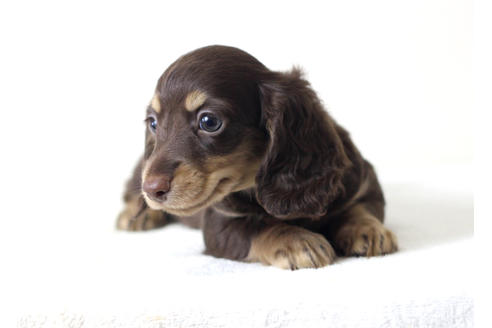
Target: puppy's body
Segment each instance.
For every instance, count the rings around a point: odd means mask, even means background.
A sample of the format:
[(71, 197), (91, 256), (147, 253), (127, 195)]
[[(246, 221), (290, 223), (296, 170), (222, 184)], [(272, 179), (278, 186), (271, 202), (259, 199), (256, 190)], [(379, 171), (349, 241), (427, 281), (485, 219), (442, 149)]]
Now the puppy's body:
[(394, 252), (397, 248), (396, 237), (382, 225), (384, 217), (384, 197), (372, 166), (364, 160), (350, 139), (349, 134), (326, 113), (315, 93), (296, 69), (286, 73), (272, 72), (250, 55), (238, 49), (220, 46), (212, 46), (196, 50), (182, 57), (170, 66), (159, 80), (155, 93), (147, 112), (146, 150), (125, 192), (126, 207), (118, 219), (118, 228), (130, 230), (144, 230), (162, 226), (174, 218), (203, 230), (207, 254), (244, 261), (256, 261), (284, 268), (320, 267), (332, 263), (336, 255), (358, 255), (370, 256)]

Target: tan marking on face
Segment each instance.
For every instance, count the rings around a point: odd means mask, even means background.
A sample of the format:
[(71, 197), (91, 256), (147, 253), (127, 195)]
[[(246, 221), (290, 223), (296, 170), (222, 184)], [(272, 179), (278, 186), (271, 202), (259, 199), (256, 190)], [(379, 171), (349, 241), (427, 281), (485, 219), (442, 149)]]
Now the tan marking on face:
[(151, 107), (158, 113), (162, 112), (161, 111), (161, 106), (159, 98), (159, 94), (160, 93), (156, 92), (151, 101)]
[[(164, 203), (159, 203), (149, 199), (144, 195), (148, 205), (154, 209), (160, 209), (172, 214), (183, 216), (189, 216), (221, 200), (230, 193), (250, 188), (255, 185), (255, 177), (261, 164), (261, 156), (257, 154), (252, 154), (247, 145), (242, 145), (233, 153), (228, 155), (211, 157), (207, 159), (202, 166), (196, 167), (188, 163), (181, 163), (176, 170), (171, 184), (171, 188)], [(144, 168), (142, 176), (142, 182), (146, 178), (148, 164)]]
[(194, 111), (200, 107), (204, 103), (207, 98), (207, 96), (204, 92), (196, 90), (191, 92), (186, 96), (185, 103), (185, 109), (190, 112)]
[(251, 244), (249, 254), (245, 261), (254, 262), (260, 262), (267, 265), (272, 265), (284, 269), (316, 268), (325, 266), (332, 263), (336, 257), (334, 249), (326, 239), (321, 234), (315, 233), (300, 227), (280, 223), (266, 228), (253, 238)]

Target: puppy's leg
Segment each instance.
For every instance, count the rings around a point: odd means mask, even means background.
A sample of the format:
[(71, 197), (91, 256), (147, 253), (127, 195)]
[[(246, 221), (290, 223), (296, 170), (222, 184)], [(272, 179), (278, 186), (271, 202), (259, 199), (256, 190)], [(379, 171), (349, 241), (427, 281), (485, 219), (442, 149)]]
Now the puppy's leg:
[(375, 211), (370, 211), (370, 204), (360, 203), (355, 205), (346, 212), (341, 219), (341, 222), (333, 233), (332, 238), (335, 248), (340, 255), (349, 256), (368, 256), (366, 257), (388, 254), (397, 251), (398, 247), (397, 239), (393, 232), (386, 228), (381, 221), (372, 213)]
[(289, 269), (293, 270), (301, 268), (318, 268), (333, 263), (336, 257), (334, 249), (328, 241), (322, 235), (297, 226), (280, 223), (266, 228), (253, 238), (247, 260), (252, 261), (258, 261), (264, 264), (271, 265), (285, 269)]
[(173, 221), (173, 217), (163, 211), (150, 209), (146, 204), (142, 196), (132, 198), (126, 203), (123, 211), (118, 215), (116, 227), (120, 230), (139, 231), (155, 229), (163, 226)]
[(274, 219), (265, 221), (254, 218), (232, 218), (222, 217), (216, 213), (212, 215), (208, 215), (204, 222), (204, 233), (206, 248), (206, 253), (218, 257), (254, 262), (260, 262), (267, 265), (271, 265), (285, 269), (316, 268), (331, 264), (335, 258), (335, 252), (329, 242), (321, 235), (297, 226), (289, 225)]
[(140, 160), (132, 175), (131, 179), (128, 181), (124, 195), (125, 206), (121, 213), (118, 216), (116, 225), (117, 229), (122, 230), (137, 231), (154, 229), (161, 227), (174, 220), (173, 217), (163, 211), (150, 209), (145, 202), (141, 194), (141, 169), (142, 161)]

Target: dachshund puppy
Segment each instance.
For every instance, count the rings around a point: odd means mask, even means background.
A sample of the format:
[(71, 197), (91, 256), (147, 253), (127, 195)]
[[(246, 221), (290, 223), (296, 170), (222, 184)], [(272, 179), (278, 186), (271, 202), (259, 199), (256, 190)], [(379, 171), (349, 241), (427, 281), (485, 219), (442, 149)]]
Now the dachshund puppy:
[(154, 95), (147, 109), (145, 151), (135, 170), (124, 195), (125, 207), (118, 219), (117, 228), (124, 230), (145, 230), (160, 227), (175, 219), (203, 230), (206, 253), (217, 257), (262, 263), (288, 269), (316, 268), (331, 264), (337, 256), (374, 256), (396, 252), (397, 246), (395, 235), (383, 225), (385, 200), (374, 170), (353, 144), (348, 133), (327, 114), (317, 96), (297, 68), (285, 73), (271, 71), (249, 54), (236, 48), (221, 46), (209, 46), (188, 53), (172, 64), (159, 79)]

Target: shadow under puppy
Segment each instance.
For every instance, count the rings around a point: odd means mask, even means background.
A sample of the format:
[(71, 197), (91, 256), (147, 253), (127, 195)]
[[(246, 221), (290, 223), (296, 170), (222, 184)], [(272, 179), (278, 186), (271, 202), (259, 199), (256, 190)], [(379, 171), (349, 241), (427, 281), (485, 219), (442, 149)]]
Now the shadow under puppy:
[(396, 252), (397, 244), (394, 234), (384, 226), (384, 197), (373, 168), (361, 155), (352, 142), (348, 133), (327, 114), (316, 94), (297, 68), (285, 73), (271, 71), (249, 54), (236, 48), (221, 46), (209, 46), (188, 53), (172, 64), (159, 79), (153, 99), (148, 107), (145, 151), (134, 172), (124, 196), (125, 208), (118, 218), (117, 227), (124, 230), (144, 230), (156, 228), (176, 219), (203, 230), (207, 255), (243, 261), (253, 261), (288, 269), (321, 267), (332, 263), (336, 256), (372, 256)]

